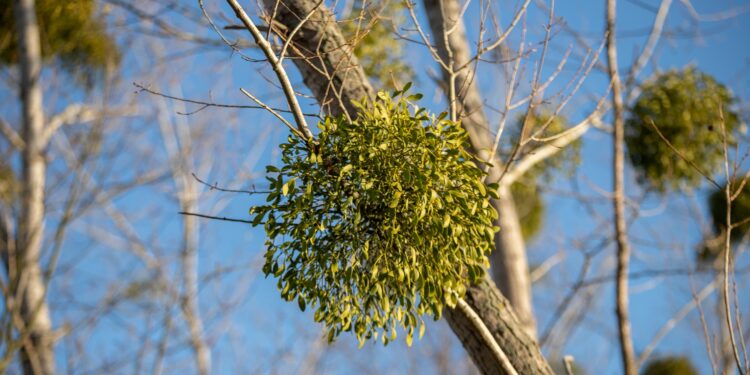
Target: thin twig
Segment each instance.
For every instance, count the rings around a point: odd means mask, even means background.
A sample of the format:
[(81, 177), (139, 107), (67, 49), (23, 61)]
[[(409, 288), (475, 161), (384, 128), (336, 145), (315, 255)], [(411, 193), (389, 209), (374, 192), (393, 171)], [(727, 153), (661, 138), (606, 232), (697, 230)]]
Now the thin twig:
[(232, 218), (223, 217), (208, 215), (198, 213), (179, 211), (181, 212), (177, 212), (182, 215), (193, 216), (210, 219), (215, 220), (241, 223), (252, 224), (253, 222), (249, 220), (247, 220)]
[(722, 188), (717, 182), (706, 173), (696, 164), (691, 160), (689, 159), (668, 140), (658, 128), (652, 119), (649, 118), (647, 122), (651, 124), (652, 127), (660, 137), (670, 149), (699, 173), (716, 187), (720, 189)]
[(292, 131), (292, 133), (304, 139), (306, 138), (300, 131), (296, 129), (293, 125), (277, 112), (269, 106), (243, 88), (240, 88), (240, 91), (245, 95), (252, 100), (262, 108), (270, 113), (278, 119), (286, 126)]
[[(264, 107), (257, 105), (242, 105), (236, 104), (216, 103), (216, 102), (179, 97), (154, 90), (136, 82), (132, 84), (140, 90), (138, 91), (144, 91), (151, 94), (169, 99), (192, 104), (200, 105), (201, 107), (197, 110), (189, 112), (177, 112), (177, 114), (184, 115), (188, 115), (196, 113), (208, 107), (243, 109), (265, 109)], [(280, 113), (291, 113), (289, 109), (285, 109), (270, 107), (274, 110)], [(320, 118), (319, 114), (311, 113), (303, 113), (305, 116), (310, 117)]]
[(202, 184), (206, 186), (211, 190), (217, 190), (222, 192), (237, 193), (250, 194), (248, 195), (257, 194), (267, 194), (272, 192), (270, 191), (247, 190), (237, 189), (231, 189), (219, 187), (217, 183), (211, 184), (197, 177), (195, 173), (191, 173), (192, 177), (197, 181)]
[(293, 88), (285, 71), (279, 60), (274, 53), (270, 44), (262, 35), (260, 31), (238, 2), (237, 0), (227, 0), (228, 4), (232, 7), (236, 15), (243, 23), (254, 38), (256, 43), (261, 49), (267, 58), (277, 76), (294, 117), (298, 128), (304, 139), (308, 141), (313, 141), (313, 136), (307, 124), (296, 97)]
[(726, 205), (725, 221), (726, 227), (726, 233), (724, 246), (723, 289), (723, 299), (725, 318), (729, 334), (734, 357), (738, 371), (740, 375), (744, 374), (736, 341), (732, 319), (732, 314), (730, 309), (729, 286), (730, 263), (732, 224), (731, 214), (732, 208), (732, 185), (730, 177), (729, 156), (726, 126), (722, 110), (720, 109), (720, 116), (722, 128), (725, 177), (727, 181), (726, 185), (724, 189)]

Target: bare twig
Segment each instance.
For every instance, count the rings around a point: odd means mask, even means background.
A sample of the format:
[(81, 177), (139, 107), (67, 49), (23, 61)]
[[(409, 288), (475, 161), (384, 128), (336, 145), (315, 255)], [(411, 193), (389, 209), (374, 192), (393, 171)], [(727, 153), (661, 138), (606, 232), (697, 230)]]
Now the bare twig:
[(243, 88), (239, 88), (241, 92), (256, 103), (262, 108), (270, 113), (278, 119), (286, 126), (291, 130), (293, 134), (297, 135), (299, 137), (305, 139), (305, 136), (296, 128), (282, 116), (277, 112), (269, 106)]
[(11, 144), (14, 147), (18, 150), (23, 150), (25, 143), (18, 133), (7, 123), (4, 119), (0, 118), (0, 131)]
[(659, 136), (672, 151), (679, 157), (710, 182), (717, 188), (721, 189), (722, 188), (709, 174), (705, 172), (694, 162), (686, 157), (683, 153), (674, 146), (672, 144), (663, 134), (656, 125), (649, 117), (648, 122)]
[(274, 53), (271, 46), (239, 3), (235, 0), (227, 0), (228, 4), (232, 7), (236, 15), (243, 23), (254, 38), (256, 43), (262, 50), (271, 65), (279, 80), (286, 98), (294, 117), (299, 131), (307, 141), (313, 141), (313, 136), (307, 124), (296, 97), (292, 86), (284, 69), (279, 60)]
[(253, 222), (249, 220), (247, 220), (232, 218), (223, 217), (208, 215), (197, 213), (180, 211), (179, 214), (184, 215), (194, 216), (204, 218), (215, 220), (241, 223), (252, 224)]
[[(212, 107), (221, 108), (250, 109), (265, 109), (265, 107), (258, 105), (244, 105), (234, 104), (218, 103), (211, 101), (192, 99), (171, 95), (152, 89), (134, 81), (133, 85), (143, 91), (158, 96), (186, 103), (200, 105), (199, 109), (189, 112), (176, 112), (181, 115), (185, 115), (194, 114), (206, 108)], [(281, 113), (292, 113), (290, 110), (286, 109), (270, 107), (275, 111)], [(318, 114), (312, 113), (304, 113), (305, 116), (319, 118)]]
[(192, 177), (197, 181), (212, 190), (217, 190), (222, 192), (237, 193), (250, 194), (248, 195), (257, 194), (267, 194), (271, 192), (271, 191), (246, 190), (238, 189), (231, 189), (225, 188), (218, 186), (218, 183), (211, 184), (197, 177), (195, 173), (191, 173)]

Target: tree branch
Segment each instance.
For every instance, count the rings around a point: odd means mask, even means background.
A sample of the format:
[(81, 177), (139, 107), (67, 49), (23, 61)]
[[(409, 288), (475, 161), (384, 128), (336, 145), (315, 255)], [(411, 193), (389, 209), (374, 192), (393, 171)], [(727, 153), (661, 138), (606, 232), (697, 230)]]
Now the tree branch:
[(0, 118), (0, 131), (11, 144), (15, 148), (20, 151), (25, 147), (25, 143), (18, 133), (11, 127), (9, 123), (7, 123), (4, 119)]
[(637, 364), (635, 360), (628, 309), (628, 276), (631, 250), (627, 237), (627, 229), (625, 219), (624, 164), (624, 105), (622, 97), (622, 87), (618, 71), (615, 22), (616, 16), (616, 0), (608, 0), (606, 10), (606, 22), (608, 67), (612, 88), (612, 106), (614, 111), (613, 156), (613, 183), (614, 189), (613, 200), (614, 219), (616, 239), (617, 257), (616, 278), (617, 276), (615, 299), (620, 348), (624, 375), (637, 375)]
[(313, 141), (313, 136), (307, 124), (285, 70), (273, 51), (271, 46), (268, 42), (262, 35), (260, 31), (241, 6), (236, 0), (227, 0), (227, 2), (232, 8), (237, 16), (252, 35), (256, 43), (261, 49), (271, 65), (282, 87), (284, 94), (292, 112), (299, 131), (307, 141)]

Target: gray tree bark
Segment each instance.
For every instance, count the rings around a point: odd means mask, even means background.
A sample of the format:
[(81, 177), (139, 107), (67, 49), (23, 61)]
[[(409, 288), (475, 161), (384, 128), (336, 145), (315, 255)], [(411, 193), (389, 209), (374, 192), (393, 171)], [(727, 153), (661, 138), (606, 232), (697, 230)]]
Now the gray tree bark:
[(42, 99), (41, 74), (42, 61), (39, 30), (36, 17), (34, 0), (15, 0), (14, 5), (20, 60), (19, 64), (22, 108), (22, 138), (25, 145), (22, 155), (22, 179), (21, 206), (17, 239), (18, 279), (16, 289), (12, 291), (20, 308), (22, 323), (21, 335), (29, 335), (22, 346), (21, 357), (24, 374), (53, 374), (55, 371), (51, 320), (48, 306), (45, 300), (46, 285), (39, 261), (42, 244), (43, 233), (46, 162), (43, 155), (45, 144), (43, 139), (44, 123), (44, 116)]
[[(475, 79), (475, 71), (471, 65), (458, 72), (459, 67), (465, 66), (472, 57), (461, 16), (461, 4), (456, 0), (423, 0), (438, 56), (448, 65), (452, 58), (455, 80), (457, 107), (462, 125), (467, 131), (469, 135), (473, 153), (483, 159), (492, 161), (493, 167), (489, 171), (488, 181), (497, 181), (502, 173), (502, 161), (495, 155), (488, 155), (494, 142), (489, 135), (490, 126), (483, 109), (484, 103)], [(492, 272), (493, 279), (510, 303), (524, 328), (530, 336), (536, 337), (536, 323), (533, 312), (531, 284), (525, 245), (515, 204), (508, 188), (499, 190), (499, 199), (492, 202), (494, 207), (498, 212), (498, 225), (501, 229), (495, 236), (495, 251), (491, 254)], [(450, 79), (451, 73), (442, 68), (444, 79), (447, 83)]]
[[(281, 25), (284, 30), (294, 30), (310, 13), (314, 13), (292, 38), (292, 57), (302, 73), (306, 85), (318, 99), (327, 113), (337, 115), (346, 113), (353, 118), (355, 111), (350, 102), (373, 96), (373, 91), (363, 71), (352, 54), (330, 12), (322, 6), (316, 6), (315, 0), (264, 0), (267, 12), (274, 15), (273, 20)], [(537, 344), (527, 333), (508, 302), (488, 277), (483, 282), (468, 288), (465, 300), (480, 317), (498, 344), (507, 355), (516, 371), (521, 374), (553, 374)], [(495, 360), (492, 350), (466, 315), (455, 309), (446, 309), (445, 318), (479, 369), (485, 374), (508, 374), (501, 364)], [(289, 34), (281, 33), (282, 37)]]
[(290, 34), (299, 26), (293, 37), (294, 43), (290, 44), (292, 58), (303, 78), (305, 85), (310, 89), (325, 113), (334, 116), (345, 115), (355, 117), (356, 110), (351, 101), (374, 97), (374, 91), (351, 48), (344, 38), (335, 22), (335, 17), (322, 4), (315, 1), (302, 1), (264, 0), (269, 15), (275, 15), (275, 19), (279, 24), (271, 23), (275, 33), (287, 40)]

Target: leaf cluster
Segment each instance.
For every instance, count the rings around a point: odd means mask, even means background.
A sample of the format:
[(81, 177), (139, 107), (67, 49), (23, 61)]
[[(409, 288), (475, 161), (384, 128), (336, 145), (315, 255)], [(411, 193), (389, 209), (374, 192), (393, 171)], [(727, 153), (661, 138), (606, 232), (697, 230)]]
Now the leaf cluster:
[(340, 24), (341, 30), (346, 39), (350, 41), (354, 47), (353, 51), (368, 77), (384, 89), (392, 89), (414, 79), (415, 74), (411, 67), (403, 61), (403, 41), (395, 37), (393, 32), (395, 25), (405, 22), (403, 12), (405, 8), (402, 2), (396, 1), (383, 0), (371, 2), (355, 2), (351, 12), (353, 18)]
[(464, 296), (467, 283), (476, 283), (483, 277), (496, 228), (492, 225), (497, 214), (488, 202), (498, 186), (485, 186), (481, 179), (484, 174), (464, 148), (468, 136), (459, 124), (447, 120), (445, 113), (435, 117), (412, 105), (421, 95), (404, 96), (401, 90), (392, 97), (382, 91), (372, 103), (357, 103), (359, 111), (357, 119), (350, 123), (342, 118), (327, 118), (317, 125), (320, 130), (315, 145), (291, 136), (282, 146), (282, 167), (267, 166), (270, 189), (266, 205), (251, 208), (255, 226), (263, 222), (268, 236), (264, 272), (277, 278), (282, 298), (288, 301), (296, 300), (302, 310), (308, 306), (315, 307), (314, 320), (327, 325), (330, 341), (342, 332), (353, 332), (362, 345), (367, 339), (381, 339), (385, 345), (396, 338), (399, 324), (406, 333), (406, 343), (411, 344), (416, 329), (422, 334), (424, 328), (423, 315), (428, 314), (438, 319), (446, 306), (452, 307)]
[[(72, 0), (68, 1), (48, 0), (36, 0), (36, 15), (40, 33), (42, 56), (46, 61), (57, 60), (67, 72), (73, 74), (86, 85), (91, 85), (98, 74), (106, 68), (119, 63), (119, 54), (114, 39), (105, 31), (105, 25), (97, 11), (95, 0)], [(12, 65), (19, 63), (18, 37), (16, 30), (13, 0), (0, 0), (0, 64)]]
[[(642, 86), (642, 93), (630, 108), (625, 130), (625, 139), (631, 164), (638, 173), (640, 181), (660, 192), (670, 189), (693, 188), (700, 184), (702, 177), (700, 172), (676, 154), (672, 147), (676, 149), (703, 172), (708, 173), (717, 169), (723, 158), (724, 128), (729, 145), (734, 142), (733, 132), (739, 121), (737, 114), (731, 111), (734, 100), (729, 90), (710, 76), (691, 67), (680, 71), (674, 70), (658, 75)], [(655, 132), (654, 125), (670, 143), (672, 148)]]

